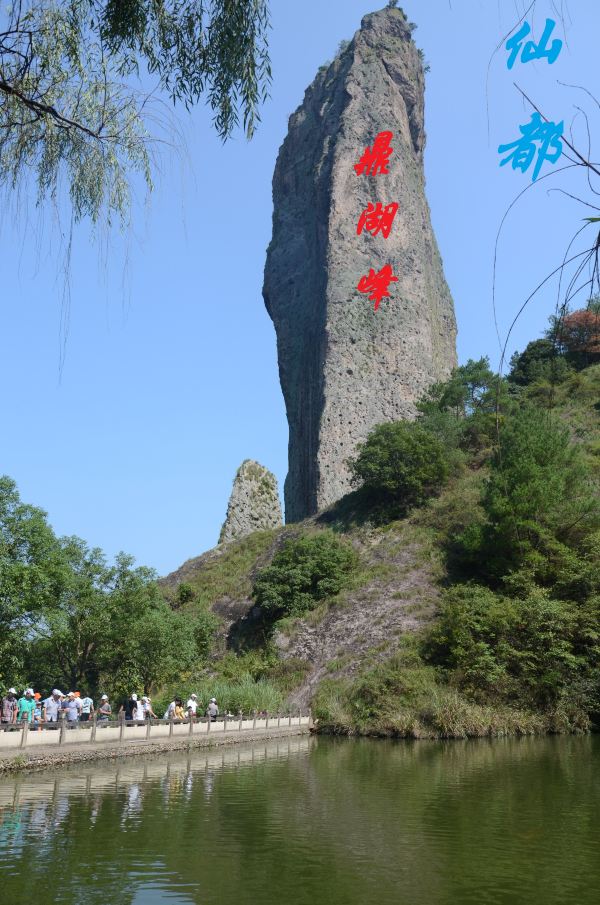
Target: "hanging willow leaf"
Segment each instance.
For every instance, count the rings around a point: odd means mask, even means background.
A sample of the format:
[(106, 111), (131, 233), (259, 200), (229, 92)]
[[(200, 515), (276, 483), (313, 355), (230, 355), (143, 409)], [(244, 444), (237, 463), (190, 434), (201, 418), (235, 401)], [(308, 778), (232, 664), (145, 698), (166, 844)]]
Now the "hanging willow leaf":
[(250, 138), (259, 119), (259, 106), (266, 98), (271, 75), (266, 38), (269, 26), (267, 0), (42, 0), (13, 0), (6, 12), (0, 12), (0, 183), (14, 189), (32, 171), (36, 177), (39, 200), (57, 198), (63, 178), (67, 182), (75, 219), (118, 216), (127, 221), (130, 195), (130, 180), (135, 171), (141, 172), (148, 188), (152, 187), (150, 145), (154, 137), (148, 125), (154, 122), (147, 92), (141, 91), (145, 71), (158, 77), (159, 87), (187, 110), (205, 96), (214, 112), (214, 126), (224, 141), (241, 122)]

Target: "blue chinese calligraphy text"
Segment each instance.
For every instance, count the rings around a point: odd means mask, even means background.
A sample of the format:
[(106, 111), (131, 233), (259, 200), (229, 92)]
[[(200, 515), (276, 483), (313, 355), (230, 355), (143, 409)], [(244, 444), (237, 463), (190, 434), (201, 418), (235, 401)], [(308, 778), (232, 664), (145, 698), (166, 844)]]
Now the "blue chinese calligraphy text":
[(530, 33), (531, 29), (528, 23), (524, 22), (520, 29), (506, 41), (505, 48), (510, 51), (506, 66), (511, 70), (516, 62), (522, 47), (521, 62), (526, 63), (533, 60), (547, 58), (549, 65), (555, 62), (562, 48), (563, 42), (559, 39), (554, 39), (548, 48), (548, 41), (556, 23), (551, 19), (546, 19), (545, 29), (538, 44), (529, 39), (523, 47), (523, 39)]
[(563, 133), (564, 121), (557, 123), (544, 121), (539, 113), (535, 112), (531, 117), (530, 123), (520, 126), (521, 137), (516, 141), (498, 146), (498, 153), (502, 154), (511, 151), (500, 163), (501, 167), (511, 161), (513, 170), (519, 168), (524, 174), (528, 169), (538, 153), (532, 175), (532, 182), (536, 179), (545, 160), (555, 164), (561, 155), (563, 148), (563, 144), (560, 137)]

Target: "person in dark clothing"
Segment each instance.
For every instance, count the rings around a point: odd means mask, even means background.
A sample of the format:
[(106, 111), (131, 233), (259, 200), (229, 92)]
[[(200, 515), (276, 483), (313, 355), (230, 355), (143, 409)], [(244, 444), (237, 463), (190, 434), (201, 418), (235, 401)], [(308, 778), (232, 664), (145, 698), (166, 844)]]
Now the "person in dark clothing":
[(124, 713), (124, 717), (126, 721), (133, 720), (136, 718), (138, 697), (134, 692), (126, 701), (124, 701), (119, 710), (119, 714)]

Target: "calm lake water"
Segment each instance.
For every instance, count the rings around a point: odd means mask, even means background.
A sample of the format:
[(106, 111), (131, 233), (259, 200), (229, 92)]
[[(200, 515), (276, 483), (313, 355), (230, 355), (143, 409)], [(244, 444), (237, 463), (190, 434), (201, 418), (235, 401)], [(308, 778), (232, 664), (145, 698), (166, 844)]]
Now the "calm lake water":
[(526, 905), (586, 905), (600, 901), (600, 736), (446, 743), (297, 738), (257, 746), (65, 768), (57, 772), (0, 780), (0, 902), (4, 905), (248, 905), (472, 905)]

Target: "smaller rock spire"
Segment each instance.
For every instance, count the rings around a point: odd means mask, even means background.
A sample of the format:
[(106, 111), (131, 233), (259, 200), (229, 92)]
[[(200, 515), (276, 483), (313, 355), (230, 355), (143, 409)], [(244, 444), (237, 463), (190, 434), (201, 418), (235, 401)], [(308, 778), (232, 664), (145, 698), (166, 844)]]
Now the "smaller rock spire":
[(219, 544), (244, 537), (256, 531), (280, 527), (282, 523), (282, 514), (278, 491), (277, 479), (269, 470), (254, 460), (246, 459), (238, 469), (234, 481), (227, 509), (226, 518), (219, 535)]

